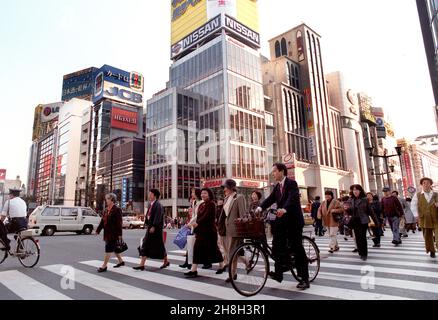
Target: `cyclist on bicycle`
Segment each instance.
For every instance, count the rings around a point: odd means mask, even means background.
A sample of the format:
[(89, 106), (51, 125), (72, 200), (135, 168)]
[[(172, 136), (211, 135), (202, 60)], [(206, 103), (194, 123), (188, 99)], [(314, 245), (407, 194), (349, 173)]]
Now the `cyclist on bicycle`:
[[(21, 189), (9, 189), (9, 200), (5, 202), (0, 218), (0, 238), (4, 243), (8, 251), (10, 248), (10, 241), (7, 236), (8, 233), (14, 233), (18, 232), (21, 228), (27, 228), (27, 206), (24, 200), (19, 197), (21, 192)], [(4, 226), (4, 220), (8, 217), (8, 223)]]
[(296, 181), (292, 180), (287, 177), (288, 173), (287, 167), (282, 163), (278, 163), (273, 166), (272, 174), (277, 184), (272, 193), (260, 206), (256, 211), (258, 213), (266, 210), (274, 204), (277, 204), (277, 218), (274, 223), (272, 232), (273, 236), (272, 248), (275, 261), (275, 272), (270, 273), (271, 278), (281, 283), (283, 280), (283, 273), (291, 270), (290, 265), (290, 255), (289, 248), (294, 254), (298, 275), (302, 280), (296, 288), (304, 290), (310, 288), (308, 262), (305, 250), (302, 241), (304, 223), (304, 219), (300, 202), (300, 193)]

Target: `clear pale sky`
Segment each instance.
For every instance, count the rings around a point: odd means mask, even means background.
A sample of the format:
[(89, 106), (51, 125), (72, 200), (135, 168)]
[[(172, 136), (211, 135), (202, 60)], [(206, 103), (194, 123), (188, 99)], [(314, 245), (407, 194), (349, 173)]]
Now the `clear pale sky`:
[[(170, 1), (130, 0), (16, 0), (12, 1), (0, 0), (0, 86), (2, 94), (0, 105), (1, 123), (0, 127), (1, 147), (0, 167), (8, 170), (8, 180), (18, 175), (26, 179), (31, 139), (34, 107), (40, 103), (50, 103), (61, 100), (62, 78), (64, 74), (92, 66), (98, 67), (108, 64), (130, 71), (139, 71), (145, 75), (146, 85), (146, 98), (164, 87), (168, 79), (170, 30)], [(314, 0), (310, 1), (284, 0), (259, 0), (263, 54), (268, 55), (267, 40), (304, 22), (321, 34), (326, 73), (341, 70), (350, 81), (347, 86), (358, 92), (363, 90), (373, 96), (375, 104), (385, 108), (394, 122), (397, 136), (412, 138), (422, 135), (436, 133), (433, 110), (434, 103), (416, 8), (415, 0)]]

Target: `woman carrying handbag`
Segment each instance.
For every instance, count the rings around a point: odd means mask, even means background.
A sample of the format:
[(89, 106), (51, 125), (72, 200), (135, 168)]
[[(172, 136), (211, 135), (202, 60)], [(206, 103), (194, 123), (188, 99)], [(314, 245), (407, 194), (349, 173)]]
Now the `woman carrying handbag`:
[(126, 265), (122, 258), (121, 253), (127, 250), (127, 245), (123, 243), (122, 234), (122, 211), (116, 204), (117, 200), (117, 196), (113, 193), (106, 195), (105, 199), (107, 207), (95, 234), (99, 235), (102, 230), (104, 230), (105, 254), (104, 262), (101, 268), (98, 269), (99, 274), (107, 271), (107, 264), (108, 264), (112, 254), (115, 254), (119, 263), (113, 268), (119, 268)]

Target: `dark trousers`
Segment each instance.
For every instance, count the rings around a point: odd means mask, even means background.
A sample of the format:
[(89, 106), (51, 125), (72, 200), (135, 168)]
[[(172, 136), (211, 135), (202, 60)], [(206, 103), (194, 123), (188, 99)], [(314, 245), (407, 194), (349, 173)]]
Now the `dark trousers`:
[(0, 238), (6, 246), (7, 245), (8, 245), (10, 241), (9, 240), (7, 237), (8, 232), (3, 222), (0, 219)]
[(363, 256), (367, 257), (368, 255), (368, 247), (367, 238), (368, 224), (361, 224), (359, 223), (354, 226), (354, 231), (356, 239), (357, 249), (358, 247), (358, 252), (361, 257)]
[(324, 234), (323, 229), (324, 229), (322, 219), (316, 219), (315, 222), (315, 234), (321, 236), (325, 235)]
[(308, 281), (309, 277), (308, 265), (308, 261), (302, 241), (302, 228), (290, 227), (287, 220), (278, 219), (272, 224), (273, 232), (272, 230), (273, 236), (272, 249), (275, 262), (275, 272), (278, 277), (282, 277), (284, 272), (290, 271), (291, 267), (291, 260), (290, 255), (293, 251), (295, 259), (295, 265), (297, 269), (298, 276), (305, 281)]

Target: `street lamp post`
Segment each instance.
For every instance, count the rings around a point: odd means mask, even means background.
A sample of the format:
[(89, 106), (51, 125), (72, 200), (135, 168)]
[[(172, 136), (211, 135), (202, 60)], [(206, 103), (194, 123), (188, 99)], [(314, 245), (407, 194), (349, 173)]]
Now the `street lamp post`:
[(397, 153), (396, 155), (387, 155), (387, 151), (385, 151), (383, 156), (378, 154), (374, 154), (373, 152), (374, 148), (370, 148), (370, 156), (376, 158), (380, 158), (384, 159), (385, 163), (386, 172), (384, 173), (379, 174), (375, 174), (372, 171), (372, 175), (379, 176), (387, 175), (388, 183), (390, 188), (392, 189), (391, 179), (390, 174), (394, 172), (395, 170), (395, 166), (393, 165), (389, 166), (388, 161), (388, 159), (395, 157), (399, 157), (400, 161), (400, 165), (401, 164), (402, 146), (398, 146), (395, 148)]

